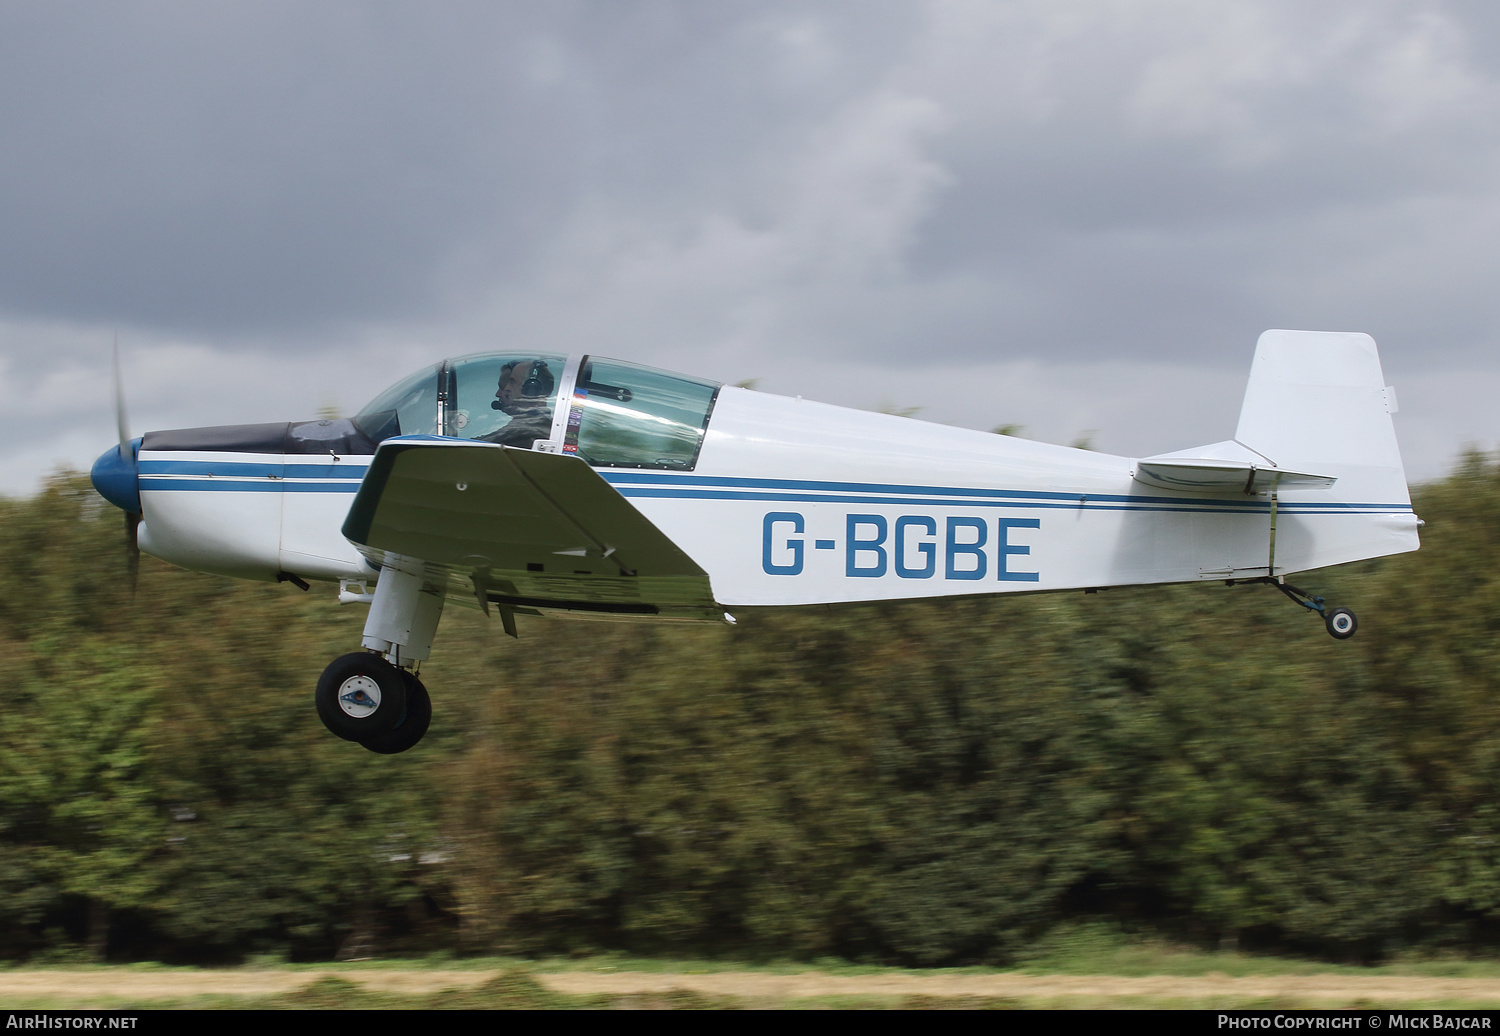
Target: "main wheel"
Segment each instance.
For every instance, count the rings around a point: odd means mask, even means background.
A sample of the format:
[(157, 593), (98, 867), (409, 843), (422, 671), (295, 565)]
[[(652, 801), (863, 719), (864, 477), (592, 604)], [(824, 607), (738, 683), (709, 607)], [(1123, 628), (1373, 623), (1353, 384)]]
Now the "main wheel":
[(385, 734), (360, 741), (366, 749), (382, 754), (397, 754), (414, 747), (426, 733), (430, 723), (432, 713), (430, 697), (425, 687), (415, 675), (405, 670), (399, 670), (405, 685), (406, 703), (405, 715), (397, 727)]
[(1348, 639), (1354, 635), (1358, 627), (1356, 616), (1352, 611), (1346, 608), (1339, 607), (1330, 610), (1325, 619), (1325, 624), (1330, 635), (1337, 639)]
[(319, 678), (315, 698), (318, 715), (329, 731), (346, 740), (361, 742), (387, 734), (400, 724), (406, 711), (405, 683), (399, 670), (379, 655), (361, 652), (344, 655), (330, 663)]

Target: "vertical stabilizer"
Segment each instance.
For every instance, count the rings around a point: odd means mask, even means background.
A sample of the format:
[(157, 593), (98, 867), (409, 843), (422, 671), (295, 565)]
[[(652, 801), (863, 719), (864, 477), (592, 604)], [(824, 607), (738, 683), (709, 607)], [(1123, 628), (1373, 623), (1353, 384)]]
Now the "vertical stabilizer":
[(1269, 330), (1259, 340), (1234, 440), (1267, 458), (1280, 469), (1333, 475), (1337, 482), (1326, 489), (1290, 488), (1277, 492), (1276, 575), (1418, 549), (1417, 529), (1391, 415), (1396, 410), (1394, 389), (1386, 387), (1374, 339), (1359, 333)]

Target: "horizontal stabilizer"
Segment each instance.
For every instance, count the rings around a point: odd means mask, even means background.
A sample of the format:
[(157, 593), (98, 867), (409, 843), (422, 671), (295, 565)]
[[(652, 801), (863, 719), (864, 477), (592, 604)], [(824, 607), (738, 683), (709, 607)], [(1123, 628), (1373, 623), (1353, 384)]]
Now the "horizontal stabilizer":
[(1285, 470), (1274, 465), (1266, 458), (1234, 440), (1178, 452), (1139, 459), (1134, 475), (1136, 481), (1157, 488), (1191, 492), (1237, 492), (1251, 495), (1269, 492), (1279, 488), (1326, 489), (1338, 481), (1334, 476)]

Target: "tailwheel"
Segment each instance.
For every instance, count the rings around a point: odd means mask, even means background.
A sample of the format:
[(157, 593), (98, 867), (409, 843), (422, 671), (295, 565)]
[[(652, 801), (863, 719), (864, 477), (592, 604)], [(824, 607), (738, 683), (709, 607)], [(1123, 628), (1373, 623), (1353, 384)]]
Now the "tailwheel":
[(1337, 639), (1344, 640), (1351, 637), (1356, 633), (1358, 626), (1357, 618), (1352, 610), (1342, 607), (1328, 607), (1323, 597), (1310, 594), (1279, 579), (1262, 577), (1254, 581), (1268, 583), (1279, 590), (1290, 599), (1301, 606), (1320, 615), (1324, 619), (1326, 628), (1330, 635)]
[(1354, 635), (1358, 627), (1357, 618), (1352, 610), (1341, 607), (1330, 609), (1325, 617), (1325, 625), (1330, 635), (1337, 639), (1348, 639)]
[(360, 743), (389, 734), (402, 724), (407, 712), (406, 682), (401, 671), (380, 655), (360, 652), (344, 655), (330, 663), (319, 678), (315, 698), (318, 715), (328, 730), (340, 738)]
[(416, 675), (406, 670), (398, 670), (404, 682), (406, 707), (403, 718), (395, 728), (385, 734), (365, 739), (360, 742), (366, 749), (382, 754), (397, 754), (414, 747), (424, 736), (430, 724), (432, 713), (430, 697), (425, 687)]

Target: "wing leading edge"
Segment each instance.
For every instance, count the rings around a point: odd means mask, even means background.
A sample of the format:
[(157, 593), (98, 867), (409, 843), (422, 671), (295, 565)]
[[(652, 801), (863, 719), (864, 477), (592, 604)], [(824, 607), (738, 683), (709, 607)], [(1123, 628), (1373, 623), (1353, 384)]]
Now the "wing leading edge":
[(375, 563), (385, 564), (385, 551), (416, 560), (470, 582), (479, 601), (506, 609), (721, 620), (723, 609), (715, 604), (706, 572), (581, 459), (466, 440), (414, 435), (388, 440), (380, 446), (345, 520), (342, 533)]

